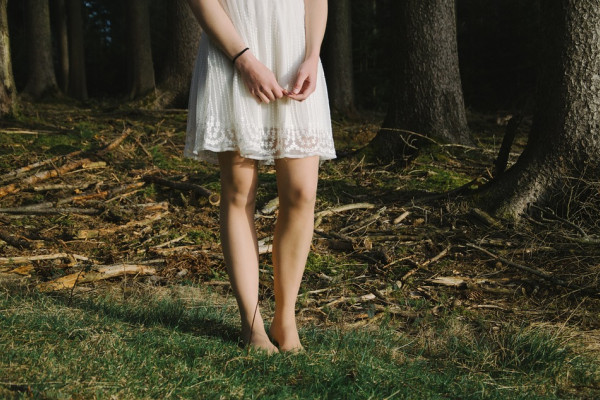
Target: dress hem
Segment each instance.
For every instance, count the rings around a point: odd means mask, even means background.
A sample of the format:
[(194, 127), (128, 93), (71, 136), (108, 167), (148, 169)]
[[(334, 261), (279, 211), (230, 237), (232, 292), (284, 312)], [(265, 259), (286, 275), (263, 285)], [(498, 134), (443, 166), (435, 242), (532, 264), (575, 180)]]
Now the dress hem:
[(189, 151), (185, 150), (183, 156), (186, 158), (207, 162), (218, 165), (217, 153), (223, 152), (234, 151), (238, 152), (243, 158), (251, 159), (259, 161), (260, 164), (269, 165), (273, 165), (276, 159), (292, 158), (292, 159), (312, 157), (313, 156), (319, 156), (320, 165), (325, 161), (335, 159), (337, 158), (337, 154), (317, 152), (298, 154), (284, 154), (276, 156), (270, 155), (265, 155), (243, 154), (242, 153), (239, 148), (225, 148), (221, 149), (211, 148), (204, 148), (199, 150)]

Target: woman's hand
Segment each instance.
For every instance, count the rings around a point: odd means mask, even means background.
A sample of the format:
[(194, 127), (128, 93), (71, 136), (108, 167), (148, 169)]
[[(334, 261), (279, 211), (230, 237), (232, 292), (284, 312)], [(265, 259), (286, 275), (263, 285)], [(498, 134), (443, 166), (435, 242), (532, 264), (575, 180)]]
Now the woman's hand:
[(273, 72), (258, 60), (250, 51), (247, 51), (236, 60), (235, 65), (239, 71), (244, 82), (249, 91), (258, 102), (263, 102), (267, 104), (273, 101), (280, 99), (284, 96), (285, 90), (279, 85)]
[(296, 81), (291, 92), (287, 90), (285, 93), (287, 97), (297, 101), (303, 101), (309, 97), (314, 92), (316, 88), (319, 58), (318, 57), (314, 57), (305, 60), (300, 66), (297, 75)]

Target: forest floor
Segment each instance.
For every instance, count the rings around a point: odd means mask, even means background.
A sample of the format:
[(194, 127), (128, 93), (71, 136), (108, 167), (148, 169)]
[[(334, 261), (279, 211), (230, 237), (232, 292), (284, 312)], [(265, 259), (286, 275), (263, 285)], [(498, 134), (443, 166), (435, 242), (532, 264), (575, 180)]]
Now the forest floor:
[[(338, 159), (322, 164), (316, 209), (316, 230), (298, 302), (299, 326), (308, 351), (298, 356), (252, 356), (238, 347), (236, 311), (220, 251), (218, 221), (219, 168), (182, 157), (187, 113), (181, 110), (147, 111), (104, 103), (86, 107), (50, 103), (24, 105), (19, 119), (0, 122), (0, 397), (29, 398), (267, 397), (302, 398), (600, 398), (600, 254), (598, 221), (582, 218), (576, 211), (566, 216), (540, 209), (516, 226), (489, 216), (473, 203), (467, 192), (488, 180), (505, 128), (496, 115), (469, 115), (475, 146), (430, 145), (407, 167), (378, 164), (358, 152), (376, 133), (382, 116), (373, 114), (333, 121)], [(269, 166), (260, 166), (256, 221), (260, 246), (261, 306), (267, 322), (274, 311), (270, 246), (277, 211), (275, 170)], [(513, 163), (526, 142), (527, 118), (520, 128), (510, 159)]]

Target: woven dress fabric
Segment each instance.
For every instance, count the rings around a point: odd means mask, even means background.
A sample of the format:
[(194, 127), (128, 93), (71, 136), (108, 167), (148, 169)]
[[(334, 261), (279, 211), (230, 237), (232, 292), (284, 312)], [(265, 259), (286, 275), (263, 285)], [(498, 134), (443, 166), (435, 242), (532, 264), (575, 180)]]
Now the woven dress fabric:
[[(231, 61), (205, 33), (201, 40), (191, 85), (188, 120), (184, 156), (217, 164), (217, 152), (237, 151), (244, 157), (259, 160), (261, 164), (273, 164), (276, 158), (299, 158), (318, 155), (321, 162), (336, 157), (332, 132), (327, 90), (322, 66), (319, 60), (316, 90), (305, 101), (299, 102), (286, 97), (268, 104), (260, 103), (251, 95)], [(282, 87), (291, 91), (305, 54), (304, 0), (221, 0), (222, 5), (240, 35), (256, 57), (271, 70)]]

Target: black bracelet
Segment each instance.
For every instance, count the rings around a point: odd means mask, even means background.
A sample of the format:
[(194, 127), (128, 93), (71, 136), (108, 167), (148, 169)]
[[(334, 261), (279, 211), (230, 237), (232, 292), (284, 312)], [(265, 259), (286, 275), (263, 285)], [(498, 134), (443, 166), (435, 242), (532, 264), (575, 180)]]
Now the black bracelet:
[(235, 64), (236, 60), (247, 51), (250, 49), (248, 47), (246, 48), (240, 52), (233, 58), (232, 63)]

